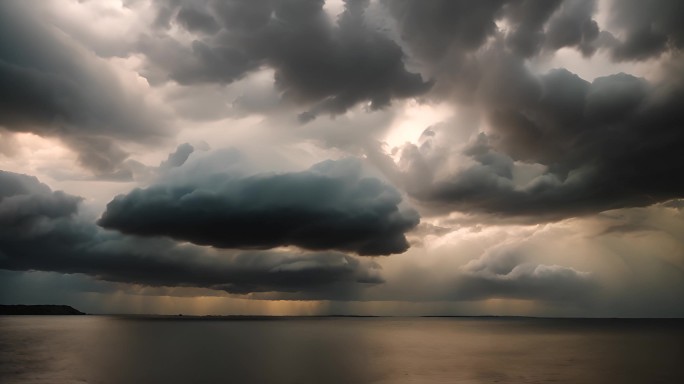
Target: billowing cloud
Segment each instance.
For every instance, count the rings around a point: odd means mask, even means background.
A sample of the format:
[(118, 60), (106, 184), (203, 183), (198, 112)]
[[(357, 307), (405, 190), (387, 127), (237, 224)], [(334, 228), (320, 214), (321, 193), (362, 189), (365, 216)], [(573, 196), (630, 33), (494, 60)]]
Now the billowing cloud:
[(476, 3), (460, 0), (453, 1), (445, 0), (426, 2), (418, 0), (388, 0), (383, 2), (397, 21), (401, 36), (420, 56), (433, 60), (443, 57), (452, 51), (467, 50), (473, 51), (485, 43), (486, 39), (497, 31), (496, 21), (507, 1), (503, 0), (493, 0), (481, 1)]
[(526, 263), (524, 253), (515, 250), (494, 248), (477, 259), (472, 260), (463, 266), (452, 293), (456, 297), (462, 300), (474, 300), (486, 298), (499, 298), (506, 297), (510, 298), (576, 302), (587, 300), (596, 290), (596, 282), (590, 273), (577, 270), (571, 267), (556, 265)]
[(474, 2), (462, 0), (441, 0), (428, 2), (417, 0), (382, 1), (396, 21), (400, 37), (419, 58), (433, 71), (451, 76), (460, 72), (470, 53), (475, 52), (488, 44), (490, 40), (505, 37), (507, 47), (522, 58), (537, 55), (543, 48), (552, 52), (565, 47), (574, 47), (586, 55), (591, 55), (596, 47), (595, 41), (599, 35), (599, 26), (593, 18), (596, 8), (596, 0), (552, 0), (546, 1), (524, 0), (493, 0)]
[(234, 293), (277, 291), (295, 292), (308, 290), (326, 292), (330, 295), (342, 295), (350, 290), (357, 290), (365, 285), (382, 283), (377, 265), (369, 261), (362, 261), (337, 252), (317, 252), (313, 253), (256, 251), (237, 252), (219, 251), (189, 245), (183, 246), (166, 239), (142, 239), (103, 230), (79, 215), (78, 206), (81, 199), (58, 191), (53, 191), (33, 177), (2, 171), (0, 178), (0, 268), (19, 271), (35, 270), (85, 274), (102, 280), (157, 286), (203, 287)]
[(18, 132), (30, 132), (43, 136), (63, 138), (67, 144), (80, 154), (81, 164), (106, 177), (117, 172), (127, 172), (120, 164), (129, 156), (115, 146), (112, 139), (152, 142), (166, 135), (161, 115), (148, 107), (144, 97), (127, 87), (107, 63), (81, 47), (30, 11), (28, 4), (15, 1), (7, 1), (0, 4), (0, 126), (8, 130)]
[(141, 39), (139, 49), (147, 56), (149, 64), (146, 76), (153, 82), (172, 80), (185, 85), (208, 83), (231, 83), (264, 66), (275, 69), (275, 84), (285, 99), (311, 106), (300, 118), (306, 122), (321, 113), (336, 115), (361, 102), (369, 102), (371, 110), (388, 106), (392, 99), (419, 96), (429, 89), (430, 84), (422, 80), (420, 75), (408, 71), (404, 64), (404, 54), (399, 46), (381, 33), (368, 26), (363, 13), (369, 1), (345, 1), (345, 9), (336, 22), (331, 22), (323, 9), (324, 2), (319, 0), (289, 1), (260, 0), (247, 2), (179, 2), (174, 6), (162, 3), (158, 11), (165, 21), (160, 24), (166, 27), (175, 22), (195, 35), (190, 45), (183, 44), (170, 35), (149, 35)]
[[(599, 27), (593, 17), (597, 7), (596, 1), (575, 0), (558, 2), (484, 2), (473, 5), (457, 2), (386, 2), (404, 33), (403, 37), (437, 75), (435, 88), (442, 97), (455, 96), (456, 102), (476, 111), (480, 118), (463, 126), (450, 122), (426, 130), (420, 143), (406, 145), (399, 149), (398, 169), (383, 167), (388, 176), (404, 187), (409, 194), (434, 212), (457, 211), (523, 218), (527, 220), (544, 221), (589, 214), (620, 207), (644, 206), (682, 196), (684, 187), (673, 175), (683, 172), (678, 149), (684, 142), (681, 128), (684, 118), (678, 105), (683, 91), (680, 65), (668, 63), (661, 67), (662, 79), (646, 79), (622, 73), (597, 78), (589, 82), (565, 69), (556, 69), (538, 75), (524, 58), (565, 47), (575, 47), (586, 56), (601, 47)], [(483, 19), (472, 27), (468, 22), (440, 25), (441, 15), (452, 13), (471, 20)], [(652, 14), (653, 25), (668, 25), (669, 16)], [(633, 27), (632, 20), (617, 10), (613, 16)], [(505, 20), (504, 35), (494, 26), (496, 20)]]
[(611, 35), (605, 38), (607, 45), (611, 48), (614, 58), (618, 60), (642, 60), (657, 57), (668, 51), (680, 52), (684, 45), (684, 26), (682, 26), (680, 15), (684, 12), (684, 5), (681, 1), (673, 0), (657, 0), (645, 2), (636, 0), (611, 0), (610, 5), (610, 21), (619, 33), (618, 37)]
[(188, 183), (174, 183), (157, 185), (144, 189), (137, 189), (110, 202), (98, 223), (106, 228), (119, 230), (124, 233), (148, 236), (166, 236), (179, 240), (223, 248), (265, 249), (292, 245), (311, 250), (336, 250), (353, 252), (363, 255), (383, 255), (405, 252), (409, 245), (404, 234), (419, 223), (417, 212), (399, 207), (401, 196), (395, 189), (375, 178), (363, 177), (360, 161), (351, 159), (322, 162), (303, 172), (244, 176), (217, 174)]
[(507, 18), (512, 26), (511, 31), (507, 33), (506, 38), (507, 43), (515, 53), (525, 57), (536, 55), (544, 45), (545, 41), (544, 27), (550, 17), (564, 1), (560, 0), (550, 0), (548, 1), (522, 1), (515, 3), (509, 4), (510, 9), (507, 13)]
[[(406, 190), (415, 198), (427, 204), (440, 204), (445, 208), (467, 212), (511, 216), (525, 216), (545, 220), (588, 214), (621, 207), (644, 206), (682, 196), (684, 185), (675, 175), (683, 172), (679, 149), (684, 143), (682, 110), (678, 106), (684, 91), (681, 75), (672, 71), (665, 81), (652, 82), (623, 73), (599, 78), (590, 83), (564, 69), (553, 70), (541, 76), (535, 76), (526, 69), (496, 66), (488, 76), (512, 79), (510, 72), (521, 71), (514, 81), (497, 81), (498, 85), (490, 89), (488, 83), (481, 85), (480, 101), (489, 129), (472, 138), (469, 143), (454, 143), (450, 130), (462, 129), (454, 126), (433, 127), (421, 145), (409, 144), (403, 148), (399, 165)], [(536, 168), (529, 178), (520, 178), (520, 174)], [(501, 85), (512, 88), (497, 92)], [(455, 169), (451, 164), (458, 161), (461, 166)], [(453, 145), (459, 146), (460, 150), (454, 151)]]
[(596, 10), (596, 0), (564, 0), (559, 9), (548, 22), (546, 33), (546, 45), (555, 51), (564, 47), (575, 47), (586, 56), (593, 54), (596, 48), (595, 41), (599, 36), (599, 28), (597, 22), (593, 20), (593, 16)]

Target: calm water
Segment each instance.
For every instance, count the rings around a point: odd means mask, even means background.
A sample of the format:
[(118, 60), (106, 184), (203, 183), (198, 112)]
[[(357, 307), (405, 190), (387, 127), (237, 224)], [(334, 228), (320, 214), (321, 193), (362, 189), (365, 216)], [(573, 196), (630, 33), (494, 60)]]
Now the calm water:
[(0, 317), (0, 383), (303, 383), (684, 383), (684, 322), (677, 320), (648, 321), (425, 318), (338, 318), (232, 321), (87, 316), (83, 317)]

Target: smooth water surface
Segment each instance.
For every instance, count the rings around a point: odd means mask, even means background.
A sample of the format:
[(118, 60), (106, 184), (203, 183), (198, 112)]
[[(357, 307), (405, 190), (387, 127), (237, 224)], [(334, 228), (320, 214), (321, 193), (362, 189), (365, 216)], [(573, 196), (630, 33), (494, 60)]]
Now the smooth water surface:
[(0, 317), (0, 383), (6, 383), (294, 383), (624, 383), (684, 383), (684, 322), (680, 320), (573, 320), (470, 318), (317, 318), (230, 320), (204, 320), (200, 319), (90, 316), (70, 317), (9, 317)]

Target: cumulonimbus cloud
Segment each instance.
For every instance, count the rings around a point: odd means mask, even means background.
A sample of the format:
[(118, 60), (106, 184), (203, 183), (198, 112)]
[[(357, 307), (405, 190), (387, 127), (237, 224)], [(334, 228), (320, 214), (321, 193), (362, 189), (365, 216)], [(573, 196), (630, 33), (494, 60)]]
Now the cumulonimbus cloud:
[(375, 178), (363, 177), (360, 161), (350, 158), (343, 160), (322, 162), (303, 172), (241, 176), (226, 174), (214, 174), (191, 181), (167, 182), (144, 189), (137, 189), (126, 195), (119, 196), (110, 202), (98, 223), (103, 227), (141, 236), (166, 236), (179, 240), (222, 248), (265, 249), (292, 245), (311, 250), (335, 250), (352, 252), (362, 255), (383, 255), (405, 252), (409, 246), (404, 234), (419, 223), (417, 212), (399, 206), (403, 199), (397, 190)]
[(185, 85), (216, 83), (230, 84), (265, 65), (275, 69), (275, 83), (285, 99), (308, 105), (310, 109), (300, 116), (303, 122), (322, 114), (338, 115), (359, 103), (367, 102), (373, 110), (390, 105), (392, 99), (416, 97), (428, 91), (431, 84), (423, 80), (420, 75), (407, 70), (404, 61), (405, 55), (398, 44), (365, 23), (364, 12), (370, 1), (346, 1), (344, 10), (336, 22), (330, 21), (323, 8), (324, 2), (316, 0), (298, 1), (279, 1), (261, 0), (245, 2), (159, 2), (157, 24), (160, 30), (165, 30), (174, 22), (196, 36), (190, 45), (181, 44), (170, 35), (157, 33), (142, 37), (138, 48), (149, 59), (145, 75), (153, 84), (172, 80)]
[[(410, 144), (403, 147), (399, 168), (394, 174), (416, 200), (448, 210), (532, 218), (543, 221), (589, 214), (616, 208), (649, 205), (684, 195), (684, 185), (678, 175), (684, 171), (680, 148), (684, 145), (684, 114), (679, 106), (684, 93), (684, 81), (678, 66), (672, 66), (661, 81), (650, 81), (623, 73), (601, 77), (589, 82), (564, 69), (556, 69), (542, 75), (535, 75), (521, 65), (518, 58), (503, 55), (511, 65), (484, 65), (482, 70), (499, 82), (479, 84), (477, 103), (489, 128), (467, 143), (454, 141), (452, 131), (462, 128), (445, 124), (430, 129), (420, 145)], [(516, 180), (516, 173), (526, 168), (537, 167), (540, 171), (524, 184)], [(457, 161), (462, 163), (458, 170), (450, 169), (448, 165)]]
[(8, 172), (0, 171), (0, 269), (23, 271), (39, 270), (71, 274), (78, 273), (109, 281), (155, 286), (175, 286), (200, 287), (226, 291), (230, 293), (315, 291), (321, 296), (340, 297), (351, 291), (357, 291), (365, 286), (383, 282), (376, 263), (335, 252), (239, 251), (218, 251), (190, 245), (180, 245), (169, 239), (146, 239), (104, 230), (79, 216), (78, 208), (81, 198), (53, 191), (34, 177)]

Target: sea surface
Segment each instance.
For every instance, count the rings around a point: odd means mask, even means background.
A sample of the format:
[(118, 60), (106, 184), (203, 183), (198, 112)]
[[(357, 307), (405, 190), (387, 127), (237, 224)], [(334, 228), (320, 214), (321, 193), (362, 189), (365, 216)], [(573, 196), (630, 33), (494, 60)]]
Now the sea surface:
[(309, 384), (354, 383), (640, 383), (684, 383), (684, 320), (604, 320), (500, 318), (358, 318), (210, 319), (162, 317), (68, 316), (58, 317), (0, 316), (0, 383), (164, 383), (294, 383)]

